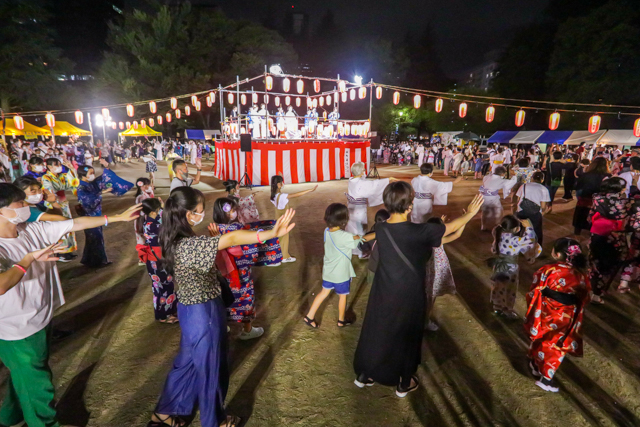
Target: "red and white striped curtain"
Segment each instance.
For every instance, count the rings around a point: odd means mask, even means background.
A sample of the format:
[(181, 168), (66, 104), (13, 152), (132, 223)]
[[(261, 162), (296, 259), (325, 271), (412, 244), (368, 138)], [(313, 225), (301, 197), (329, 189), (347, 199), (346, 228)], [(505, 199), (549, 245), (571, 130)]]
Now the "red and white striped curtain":
[(240, 142), (222, 142), (215, 143), (216, 153), (216, 177), (222, 180), (234, 179), (239, 180), (244, 174), (246, 164), (248, 175), (252, 181), (252, 185), (269, 185), (271, 176), (281, 173), (286, 184), (326, 181), (350, 177), (350, 169), (353, 163), (360, 161), (364, 163), (368, 173), (370, 157), (370, 141), (350, 142), (341, 141), (321, 142), (302, 142), (276, 143), (252, 142), (252, 153), (240, 152)]

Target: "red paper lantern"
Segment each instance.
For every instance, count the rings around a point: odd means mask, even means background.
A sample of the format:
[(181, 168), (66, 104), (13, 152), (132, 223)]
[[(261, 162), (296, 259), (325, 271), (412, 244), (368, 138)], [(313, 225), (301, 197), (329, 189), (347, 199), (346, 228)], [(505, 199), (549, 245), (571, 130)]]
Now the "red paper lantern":
[(132, 104), (128, 104), (126, 107), (126, 111), (128, 116), (131, 117), (135, 116), (134, 115), (134, 108)]
[(320, 80), (316, 79), (315, 81), (314, 79), (314, 89), (316, 93), (319, 93), (321, 89), (321, 85)]
[(515, 125), (518, 127), (524, 126), (523, 125), (525, 121), (525, 117), (526, 115), (525, 110), (521, 109), (516, 113), (515, 120)]
[(201, 109), (201, 101), (198, 101), (195, 107), (196, 111), (200, 111)]
[(55, 118), (53, 114), (49, 113), (45, 115), (45, 117), (47, 125), (52, 128), (55, 127)]
[(274, 102), (276, 106), (276, 107), (280, 106), (280, 99), (277, 95), (274, 100)]
[(240, 98), (241, 103), (242, 105), (246, 105), (247, 101), (246, 95), (244, 94), (242, 94)]
[(494, 120), (495, 114), (495, 107), (491, 106), (488, 106), (486, 110), (485, 118), (488, 123), (490, 123)]
[(131, 122), (127, 121), (125, 124), (125, 125), (127, 129), (127, 130), (131, 128)]
[(252, 100), (253, 104), (257, 104), (258, 102), (258, 95), (259, 94), (256, 93), (252, 94)]
[(149, 118), (149, 126), (152, 127), (155, 125), (154, 119), (153, 118)]
[(137, 121), (133, 121), (133, 127), (136, 131), (138, 129), (139, 125)]
[(266, 76), (265, 82), (266, 86), (266, 90), (268, 91), (272, 90), (273, 86), (273, 77), (271, 76)]
[(299, 107), (301, 106), (301, 99), (300, 97), (296, 97), (296, 106)]
[(188, 106), (185, 106), (185, 108), (184, 112), (186, 116), (190, 116), (191, 112), (190, 106), (186, 105)]
[(166, 115), (166, 122), (169, 123), (170, 123), (172, 118), (171, 113), (167, 112)]
[(286, 96), (285, 99), (285, 105), (288, 106), (291, 104), (291, 100), (290, 96)]
[(555, 112), (550, 115), (549, 122), (549, 129), (551, 130), (555, 130), (558, 128), (560, 120), (560, 114), (557, 112)]
[(173, 97), (170, 100), (170, 105), (173, 110), (177, 109), (178, 101), (177, 103), (177, 98)]
[(176, 119), (180, 119), (181, 117), (181, 111), (178, 109), (175, 110), (175, 115)]
[(301, 94), (304, 92), (304, 84), (303, 80), (299, 79), (297, 82), (297, 91), (300, 95)]
[(163, 117), (160, 115), (157, 116), (157, 121), (158, 125), (162, 125), (163, 121)]
[(140, 124), (140, 125), (142, 128), (146, 128), (147, 125), (145, 120), (143, 119), (141, 119)]
[(421, 96), (419, 95), (415, 95), (414, 98), (414, 108), (420, 108), (421, 104)]
[(342, 80), (338, 82), (338, 86), (339, 92), (346, 92), (346, 82), (343, 80)]
[(331, 95), (327, 95), (326, 98), (326, 105), (328, 106), (332, 103), (332, 99)]
[(154, 114), (157, 112), (157, 107), (156, 102), (152, 101), (149, 104), (149, 108), (151, 113)]
[(285, 92), (289, 92), (291, 83), (289, 78), (284, 78), (283, 81), (283, 89)]
[(394, 105), (398, 105), (398, 104), (400, 100), (400, 93), (396, 91), (393, 95), (393, 101)]
[(359, 97), (360, 99), (364, 99), (366, 97), (367, 93), (367, 88), (365, 87), (361, 87), (359, 90)]
[(639, 137), (640, 139), (640, 118), (635, 121), (634, 126), (633, 132), (635, 137)]
[(114, 129), (114, 131), (117, 127), (116, 123), (114, 122), (112, 122), (112, 129)]
[(227, 99), (229, 104), (234, 104), (234, 95), (233, 93), (229, 93), (228, 95), (228, 99)]
[(268, 104), (269, 102), (269, 95), (267, 94), (265, 94), (263, 98), (265, 104)]
[(383, 92), (382, 87), (377, 87), (376, 90), (376, 97), (377, 99), (381, 99), (382, 95)]
[(104, 108), (101, 110), (104, 121), (106, 122), (109, 117), (110, 119), (110, 114), (109, 109), (105, 108)]
[(438, 98), (436, 101), (435, 106), (435, 110), (438, 114), (439, 113), (442, 111), (443, 107), (443, 102), (444, 102), (442, 98)]
[(355, 100), (356, 96), (356, 92), (355, 89), (352, 88), (349, 93), (349, 97), (351, 101)]
[(341, 100), (343, 103), (347, 101), (348, 96), (347, 92), (342, 92), (341, 95)]
[(120, 130), (123, 130), (124, 128), (124, 124), (123, 122), (119, 122), (118, 127), (119, 125)]
[(319, 96), (318, 102), (320, 107), (323, 107), (324, 106), (324, 102), (325, 98), (321, 96), (320, 98)]
[(14, 124), (17, 130), (22, 130), (24, 129), (24, 121), (22, 117), (18, 115), (17, 115), (15, 116), (14, 117)]
[(601, 117), (598, 115), (594, 115), (590, 117), (588, 131), (593, 134), (597, 133), (599, 131), (601, 123)]
[(197, 101), (198, 103), (198, 97), (196, 95), (192, 95), (191, 98), (192, 106), (194, 106), (195, 108)]
[(459, 107), (459, 115), (462, 119), (463, 118), (465, 117), (467, 113), (468, 107), (466, 103), (461, 103)]
[(75, 119), (77, 124), (83, 124), (83, 112), (79, 110), (77, 110), (74, 115), (75, 115)]

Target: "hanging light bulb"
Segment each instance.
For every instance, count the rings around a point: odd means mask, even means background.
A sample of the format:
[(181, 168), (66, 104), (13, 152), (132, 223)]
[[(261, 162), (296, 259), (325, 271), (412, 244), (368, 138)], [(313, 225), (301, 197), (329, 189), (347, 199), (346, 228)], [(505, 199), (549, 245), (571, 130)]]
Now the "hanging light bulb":
[(267, 91), (271, 91), (273, 87), (273, 77), (271, 76), (266, 76), (265, 82)]
[(151, 113), (154, 114), (157, 112), (157, 107), (156, 102), (152, 101), (150, 102), (149, 103), (149, 108)]
[(112, 122), (111, 126), (114, 131), (117, 127), (117, 124), (114, 122)]
[(137, 130), (139, 126), (138, 122), (137, 121), (133, 121), (133, 125), (132, 123), (134, 129)]
[(383, 91), (381, 86), (380, 88), (379, 85), (376, 89), (376, 97), (377, 99), (381, 99)]
[(421, 105), (421, 96), (419, 95), (415, 95), (414, 98), (414, 108), (419, 109)]
[(435, 106), (435, 110), (438, 114), (439, 113), (442, 111), (443, 107), (443, 102), (444, 102), (442, 98), (438, 98), (436, 101)]
[(211, 104), (215, 103), (216, 97), (215, 93), (216, 92), (212, 91), (209, 93), (209, 97), (211, 101)]
[(490, 123), (494, 120), (495, 114), (495, 107), (491, 106), (488, 106), (486, 110), (485, 118), (488, 123)]
[(461, 103), (459, 107), (459, 115), (462, 119), (463, 118), (466, 116), (468, 108), (467, 103)]
[(24, 128), (24, 121), (22, 117), (18, 115), (15, 115), (13, 121), (14, 119), (14, 126), (19, 130), (23, 130)]
[(177, 109), (178, 103), (177, 98), (173, 97), (170, 100), (170, 105), (173, 110)]
[(312, 102), (311, 98), (307, 97), (306, 100), (307, 109), (308, 108), (312, 108), (313, 103)]
[(75, 119), (77, 124), (83, 124), (83, 112), (79, 110), (77, 110), (74, 115), (75, 115)]
[(129, 121), (128, 120), (125, 124), (127, 130), (129, 130), (131, 127), (131, 122)]
[(319, 96), (318, 102), (320, 107), (323, 107), (324, 106), (324, 102), (325, 98), (321, 96), (320, 98)]
[(326, 105), (328, 106), (332, 103), (332, 99), (331, 95), (327, 95), (326, 98)]
[(515, 125), (518, 127), (524, 126), (523, 125), (525, 121), (525, 117), (526, 115), (525, 110), (521, 109), (516, 113), (515, 120)]
[(601, 117), (598, 115), (594, 115), (590, 117), (588, 131), (593, 134), (597, 133), (599, 131), (601, 122)]
[(339, 100), (339, 96), (338, 92), (335, 92), (333, 95), (333, 100), (334, 104), (337, 104)]
[(400, 93), (396, 91), (393, 95), (393, 101), (394, 105), (398, 105), (398, 104), (400, 100)]
[(126, 111), (128, 116), (131, 117), (135, 116), (134, 115), (134, 106), (132, 104), (128, 104), (126, 107)]
[(206, 103), (208, 107), (211, 107), (213, 103), (211, 99), (211, 97), (207, 97), (206, 99)]
[(557, 112), (555, 112), (550, 115), (549, 122), (549, 129), (551, 130), (555, 130), (558, 128), (560, 120), (560, 114)]
[(291, 83), (289, 78), (284, 78), (283, 81), (283, 89), (285, 92), (289, 92)]
[(47, 125), (52, 128), (55, 127), (55, 118), (53, 114), (52, 113), (48, 113), (45, 117)]
[(317, 108), (318, 106), (318, 99), (313, 99), (312, 104), (313, 108)]

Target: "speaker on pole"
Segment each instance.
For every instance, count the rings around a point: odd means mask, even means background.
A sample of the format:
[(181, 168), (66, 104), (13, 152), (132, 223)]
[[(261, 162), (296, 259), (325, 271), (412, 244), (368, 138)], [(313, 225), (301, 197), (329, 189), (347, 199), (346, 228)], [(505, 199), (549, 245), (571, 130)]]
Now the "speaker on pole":
[(380, 136), (373, 136), (371, 139), (371, 149), (373, 150), (377, 150), (380, 148), (381, 138)]
[(252, 152), (252, 145), (251, 134), (241, 134), (240, 137), (240, 144), (241, 152)]

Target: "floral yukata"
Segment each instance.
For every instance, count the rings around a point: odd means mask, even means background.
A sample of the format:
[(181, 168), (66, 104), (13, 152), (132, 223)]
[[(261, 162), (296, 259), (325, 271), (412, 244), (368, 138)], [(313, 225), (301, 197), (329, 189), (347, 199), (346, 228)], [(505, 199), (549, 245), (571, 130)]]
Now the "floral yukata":
[(449, 261), (443, 246), (440, 246), (433, 249), (433, 255), (427, 264), (426, 287), (427, 296), (434, 298), (448, 294), (456, 294), (456, 289), (455, 284)]
[(560, 262), (545, 266), (536, 272), (531, 289), (527, 296), (527, 302), (528, 308), (525, 321), (525, 331), (531, 340), (529, 352), (529, 358), (537, 366), (538, 370), (546, 379), (551, 380), (560, 366), (566, 354), (582, 358), (583, 350), (583, 342), (581, 334), (581, 329), (584, 309), (590, 298), (591, 288), (589, 280), (586, 274), (579, 273), (568, 263)]
[(173, 276), (167, 273), (166, 270), (158, 265), (158, 261), (161, 257), (162, 252), (158, 237), (162, 223), (162, 213), (160, 212), (156, 218), (147, 217), (143, 228), (147, 251), (139, 250), (139, 253), (146, 264), (148, 273), (152, 281), (153, 301), (155, 320), (165, 320), (170, 316), (177, 316), (176, 295), (174, 289), (174, 285)]
[(631, 205), (629, 212), (629, 219), (627, 228), (630, 232), (629, 249), (628, 257), (629, 259), (624, 268), (622, 273), (621, 280), (629, 282), (640, 279), (640, 198), (636, 198)]
[(237, 211), (238, 215), (238, 219), (242, 224), (247, 224), (259, 221), (259, 212), (256, 205), (255, 201), (255, 197), (252, 193), (251, 195), (244, 197), (235, 197), (238, 207)]
[[(65, 218), (72, 219), (69, 203), (66, 197), (65, 191), (73, 190), (77, 188), (79, 184), (77, 177), (70, 171), (66, 173), (56, 174), (49, 171), (43, 175), (41, 181), (44, 189), (51, 193), (57, 194), (57, 203), (61, 206), (62, 214)], [(60, 241), (63, 245), (59, 253), (71, 253), (77, 250), (77, 244), (74, 232), (69, 232)], [(54, 207), (49, 203), (45, 201), (45, 205), (49, 208)]]

